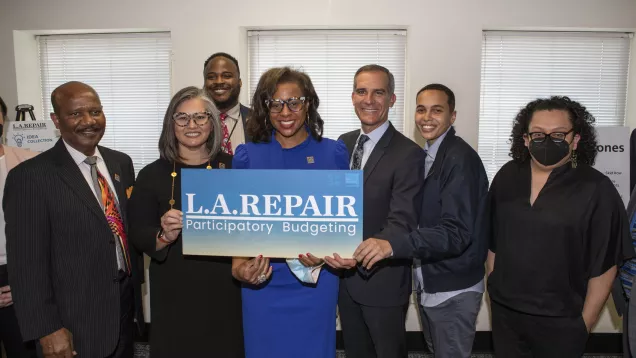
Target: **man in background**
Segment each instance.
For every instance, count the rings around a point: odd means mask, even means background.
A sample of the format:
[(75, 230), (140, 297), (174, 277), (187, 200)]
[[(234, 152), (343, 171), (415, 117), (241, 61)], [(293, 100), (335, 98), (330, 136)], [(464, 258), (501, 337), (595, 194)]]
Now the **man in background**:
[(239, 97), (242, 83), (238, 61), (232, 56), (226, 53), (219, 52), (212, 55), (205, 61), (203, 74), (204, 76), (204, 87), (208, 95), (213, 101), (219, 110), (223, 134), (222, 149), (225, 153), (233, 155), (238, 145), (243, 144), (249, 140), (246, 130), (246, 123), (248, 119), (249, 112), (249, 108), (239, 103)]

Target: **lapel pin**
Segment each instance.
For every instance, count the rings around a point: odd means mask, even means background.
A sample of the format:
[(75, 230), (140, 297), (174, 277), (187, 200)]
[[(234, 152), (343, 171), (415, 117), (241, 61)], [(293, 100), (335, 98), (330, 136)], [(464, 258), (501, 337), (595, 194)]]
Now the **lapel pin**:
[(219, 163), (219, 168), (221, 169), (225, 169), (225, 164), (223, 163)]
[(308, 156), (307, 159), (307, 163), (310, 164), (314, 164), (315, 161), (313, 156)]
[(120, 178), (118, 174), (114, 174), (114, 177), (115, 181), (120, 182)]

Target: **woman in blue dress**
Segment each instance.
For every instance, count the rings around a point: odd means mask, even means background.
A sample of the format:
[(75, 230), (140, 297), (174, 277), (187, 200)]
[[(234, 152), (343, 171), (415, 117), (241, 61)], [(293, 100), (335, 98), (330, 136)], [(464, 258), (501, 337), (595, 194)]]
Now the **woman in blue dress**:
[[(336, 313), (339, 279), (326, 264), (319, 269), (311, 270), (323, 261), (306, 253), (300, 253), (298, 260), (255, 258), (234, 258), (232, 272), (234, 277), (243, 283), (242, 292), (244, 334), (246, 358), (284, 358), (288, 357), (335, 358)], [(344, 143), (321, 137), (324, 123), (317, 111), (319, 100), (310, 78), (304, 73), (287, 68), (272, 68), (262, 75), (252, 100), (252, 111), (248, 124), (248, 133), (252, 138), (252, 142), (237, 147), (233, 161), (233, 169), (349, 169), (349, 157)]]

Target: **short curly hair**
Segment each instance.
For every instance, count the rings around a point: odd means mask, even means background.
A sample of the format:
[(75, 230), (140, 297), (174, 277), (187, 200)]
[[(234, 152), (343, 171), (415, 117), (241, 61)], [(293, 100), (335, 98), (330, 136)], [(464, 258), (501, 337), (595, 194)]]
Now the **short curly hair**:
[(515, 162), (522, 163), (530, 158), (529, 150), (525, 145), (523, 136), (528, 133), (530, 122), (535, 112), (540, 111), (544, 111), (561, 110), (569, 113), (569, 118), (572, 123), (574, 134), (580, 136), (576, 151), (577, 157), (577, 162), (593, 165), (597, 154), (597, 145), (596, 132), (594, 128), (595, 118), (584, 106), (566, 96), (552, 96), (549, 98), (544, 98), (535, 100), (527, 104), (517, 115), (514, 121), (512, 132), (510, 137), (511, 145), (510, 155)]

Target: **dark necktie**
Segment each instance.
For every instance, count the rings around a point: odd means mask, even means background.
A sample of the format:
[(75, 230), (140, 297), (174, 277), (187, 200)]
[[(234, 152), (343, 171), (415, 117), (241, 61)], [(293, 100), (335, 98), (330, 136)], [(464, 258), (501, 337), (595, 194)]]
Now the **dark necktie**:
[(91, 177), (94, 187), (100, 198), (99, 202), (100, 206), (104, 211), (108, 224), (116, 240), (115, 240), (118, 268), (123, 271), (125, 271), (130, 275), (131, 271), (131, 267), (129, 255), (127, 239), (122, 218), (119, 211), (115, 197), (106, 180), (101, 174), (97, 168), (97, 156), (89, 156), (83, 161), (91, 167)]
[(366, 143), (369, 139), (370, 138), (366, 135), (362, 134), (363, 135), (360, 135), (357, 141), (356, 147), (355, 147), (352, 159), (351, 168), (352, 170), (361, 169), (361, 165), (363, 156), (364, 148), (364, 143)]

